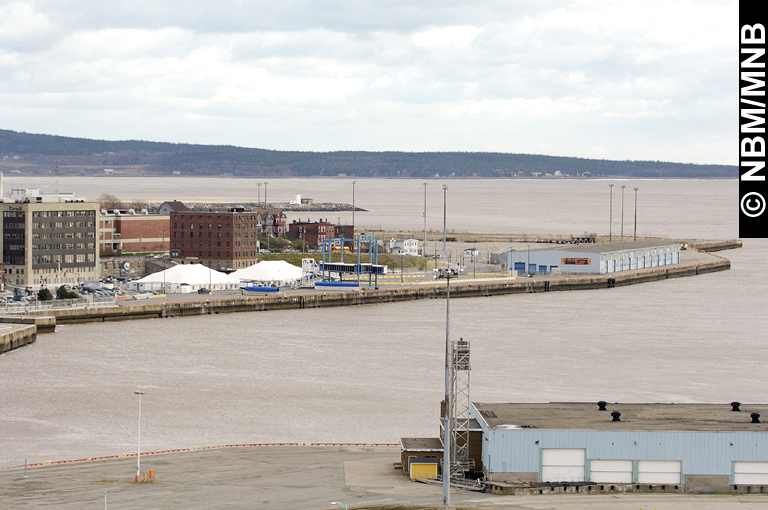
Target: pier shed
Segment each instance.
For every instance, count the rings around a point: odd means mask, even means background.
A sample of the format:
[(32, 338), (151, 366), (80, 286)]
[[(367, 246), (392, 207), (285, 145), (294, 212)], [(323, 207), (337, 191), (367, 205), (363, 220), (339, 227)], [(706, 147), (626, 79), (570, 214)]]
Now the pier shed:
[(768, 492), (768, 404), (708, 404), (600, 403), (473, 403), (469, 411), (482, 427), (482, 463), (487, 480), (545, 485), (590, 484), (624, 484), (628, 490), (662, 490), (672, 492), (730, 491)]
[(585, 274), (604, 274), (662, 266), (680, 263), (681, 244), (656, 241), (631, 241), (623, 242), (592, 244), (578, 244), (535, 249), (512, 250), (506, 253), (506, 265), (511, 270), (516, 270), (518, 275), (542, 273)]

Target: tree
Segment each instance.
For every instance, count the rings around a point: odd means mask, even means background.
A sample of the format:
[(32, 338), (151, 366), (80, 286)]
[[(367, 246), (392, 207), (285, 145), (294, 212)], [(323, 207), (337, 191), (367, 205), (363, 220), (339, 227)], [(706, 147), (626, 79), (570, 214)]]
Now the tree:
[(116, 196), (111, 194), (104, 193), (98, 197), (98, 201), (99, 201), (102, 207), (111, 210), (116, 209), (120, 209), (124, 208), (122, 201)]
[(38, 301), (45, 301), (52, 300), (53, 296), (50, 290), (46, 288), (42, 288), (37, 292), (37, 297)]
[(56, 299), (75, 299), (79, 297), (78, 294), (67, 289), (66, 286), (62, 285), (57, 289), (56, 294)]

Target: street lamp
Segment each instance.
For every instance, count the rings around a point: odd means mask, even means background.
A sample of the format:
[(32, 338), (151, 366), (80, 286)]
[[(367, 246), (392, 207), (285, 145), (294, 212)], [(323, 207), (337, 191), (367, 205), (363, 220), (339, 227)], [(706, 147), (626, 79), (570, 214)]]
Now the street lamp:
[(621, 219), (621, 242), (623, 242), (623, 238), (624, 218), (624, 190), (626, 187), (626, 185), (621, 185), (622, 193), (622, 198), (621, 202), (622, 206)]
[(612, 242), (612, 192), (614, 184), (609, 184), (610, 192), (610, 198), (609, 219), (609, 242)]
[(257, 207), (259, 207), (261, 206), (260, 197), (260, 192), (261, 182), (257, 182)]
[(352, 181), (353, 193), (353, 199), (352, 201), (353, 211), (352, 223), (353, 231), (354, 233), (355, 223), (355, 187), (356, 181)]
[(443, 258), (445, 258), (446, 254), (446, 192), (449, 186), (445, 185), (441, 185), (444, 192), (444, 224), (443, 247)]
[(639, 189), (638, 187), (634, 187), (635, 196), (634, 211), (634, 235), (633, 239), (635, 242), (637, 238), (636, 233), (637, 235), (637, 193)]
[(445, 375), (445, 395), (444, 428), (443, 440), (444, 446), (442, 496), (443, 494), (442, 504), (446, 506), (450, 505), (450, 487), (451, 465), (450, 457), (452, 437), (451, 401), (452, 361), (452, 352), (449, 334), (449, 319), (450, 279), (458, 277), (459, 268), (442, 267), (434, 269), (434, 275), (435, 279), (446, 279), (446, 330)]
[(264, 206), (266, 210), (268, 202), (267, 197), (267, 188), (268, 182), (264, 182), (265, 192), (265, 199)]
[(146, 393), (138, 391), (133, 392), (139, 396), (139, 402), (138, 435), (138, 439), (137, 462), (137, 471), (135, 479), (135, 482), (141, 482), (140, 464), (141, 446), (140, 448), (141, 440), (141, 397)]
[[(427, 237), (427, 222), (426, 218), (427, 196), (427, 187), (428, 183), (424, 182), (423, 184), (424, 188), (424, 210), (423, 214), (424, 220), (424, 235), (423, 252), (423, 256), (426, 257)], [(426, 268), (426, 262), (425, 264), (425, 270)]]

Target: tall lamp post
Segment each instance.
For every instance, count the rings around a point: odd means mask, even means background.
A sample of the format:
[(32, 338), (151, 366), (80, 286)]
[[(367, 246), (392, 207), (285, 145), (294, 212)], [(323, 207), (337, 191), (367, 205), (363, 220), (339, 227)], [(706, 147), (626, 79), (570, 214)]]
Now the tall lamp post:
[(355, 187), (356, 181), (352, 181), (352, 189), (353, 193), (352, 202), (353, 210), (352, 223), (353, 231), (354, 233), (355, 223)]
[(141, 440), (141, 397), (146, 393), (138, 391), (135, 391), (135, 394), (139, 396), (139, 403), (138, 436), (137, 464), (137, 474), (136, 472), (135, 482), (140, 482), (141, 480), (140, 464), (141, 446), (140, 448)]
[(444, 192), (444, 219), (443, 252), (443, 258), (447, 257), (446, 256), (446, 192), (449, 186), (445, 185), (441, 185)]
[(622, 194), (622, 198), (621, 202), (622, 206), (621, 219), (621, 242), (623, 242), (624, 217), (624, 190), (626, 187), (626, 185), (621, 185)]
[(609, 184), (610, 191), (609, 214), (609, 242), (612, 242), (612, 192), (614, 184)]
[[(426, 257), (427, 235), (427, 222), (426, 217), (427, 195), (427, 184), (429, 183), (423, 182), (424, 190), (424, 210), (423, 214), (424, 220), (424, 231), (423, 254), (422, 252), (423, 257)], [(426, 261), (425, 263), (425, 270), (426, 268)]]
[(257, 185), (257, 207), (260, 207), (261, 204), (260, 199), (260, 194), (261, 182), (258, 182)]
[(265, 192), (265, 200), (264, 204), (266, 210), (268, 202), (267, 197), (267, 188), (268, 182), (264, 182)]
[(434, 270), (436, 279), (446, 279), (446, 330), (445, 363), (445, 393), (444, 428), (443, 440), (444, 446), (444, 453), (442, 477), (443, 477), (442, 490), (442, 504), (446, 506), (450, 505), (451, 450), (452, 435), (451, 396), (453, 359), (449, 333), (450, 315), (449, 316), (450, 306), (450, 279), (454, 278), (458, 276), (458, 268), (442, 267)]
[(636, 241), (637, 237), (637, 193), (639, 189), (638, 187), (634, 187), (635, 196), (634, 207), (634, 233), (633, 240)]

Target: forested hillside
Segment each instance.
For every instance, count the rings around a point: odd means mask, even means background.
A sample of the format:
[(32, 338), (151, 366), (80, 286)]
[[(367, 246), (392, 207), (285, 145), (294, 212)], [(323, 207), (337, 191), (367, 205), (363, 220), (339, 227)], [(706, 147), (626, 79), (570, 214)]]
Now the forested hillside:
[(87, 175), (104, 174), (105, 169), (116, 175), (202, 175), (267, 176), (302, 177), (318, 176), (401, 177), (421, 178), (437, 176), (470, 177), (521, 177), (557, 175), (587, 177), (607, 176), (684, 178), (737, 177), (737, 167), (725, 165), (702, 165), (649, 161), (614, 161), (540, 155), (476, 152), (370, 152), (358, 151), (318, 152), (279, 151), (229, 146), (197, 145), (142, 141), (115, 141), (95, 140), (0, 130), (0, 170), (28, 174), (45, 174), (53, 172), (57, 164), (62, 175)]

